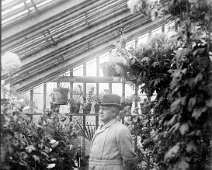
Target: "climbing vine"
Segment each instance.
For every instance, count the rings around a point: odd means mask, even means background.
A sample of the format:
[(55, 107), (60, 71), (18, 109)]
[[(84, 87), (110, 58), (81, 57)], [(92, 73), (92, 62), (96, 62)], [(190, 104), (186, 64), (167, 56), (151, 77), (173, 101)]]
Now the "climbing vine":
[[(210, 152), (212, 109), (212, 78), (211, 71), (212, 67), (211, 52), (211, 30), (210, 23), (212, 16), (210, 12), (212, 9), (212, 3), (208, 0), (174, 0), (167, 4), (168, 11), (175, 19), (175, 28), (174, 32), (171, 36), (162, 34), (151, 39), (147, 44), (135, 49), (125, 50), (126, 37), (122, 36), (120, 45), (117, 48), (116, 62), (115, 67), (118, 74), (137, 85), (146, 93), (149, 100), (155, 91), (157, 94), (155, 101), (151, 104), (152, 114), (150, 111), (146, 117), (137, 119), (131, 123), (134, 124), (132, 131), (142, 137), (146, 132), (145, 128), (148, 125), (148, 142), (146, 146), (143, 139), (143, 148), (140, 149), (141, 153), (147, 145), (151, 154), (152, 168), (163, 170), (168, 169), (172, 169), (176, 170), (180, 169), (185, 170), (191, 169), (193, 170), (206, 169), (210, 161)], [(138, 12), (143, 10), (143, 5), (148, 1), (135, 1), (130, 5), (138, 10), (132, 12)], [(151, 124), (143, 123), (147, 120), (151, 120)], [(136, 2), (139, 8), (136, 8)]]

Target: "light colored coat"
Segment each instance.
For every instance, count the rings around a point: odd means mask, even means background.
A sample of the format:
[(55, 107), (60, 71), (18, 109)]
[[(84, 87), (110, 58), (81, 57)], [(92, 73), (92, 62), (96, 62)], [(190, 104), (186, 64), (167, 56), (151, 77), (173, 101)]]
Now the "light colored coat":
[(92, 140), (91, 144), (91, 148), (89, 164), (89, 170), (124, 170), (123, 165), (125, 161), (127, 161), (132, 160), (136, 158), (136, 156), (133, 150), (132, 143), (132, 138), (129, 129), (124, 125), (120, 122), (118, 120), (114, 119), (106, 124), (102, 127), (98, 128)]

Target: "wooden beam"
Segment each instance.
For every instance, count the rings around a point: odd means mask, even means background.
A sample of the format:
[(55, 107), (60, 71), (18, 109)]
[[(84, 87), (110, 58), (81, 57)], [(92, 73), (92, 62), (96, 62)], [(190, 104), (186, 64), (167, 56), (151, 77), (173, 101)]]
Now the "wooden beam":
[[(83, 66), (83, 77), (86, 77), (86, 63), (84, 61)], [(83, 82), (83, 96), (86, 96), (86, 89), (87, 91), (86, 86), (86, 82)], [(86, 102), (85, 98), (83, 102), (85, 103)]]
[[(77, 14), (73, 14), (72, 21), (74, 17), (79, 21), (75, 23), (76, 24), (69, 29), (69, 33), (66, 29), (61, 32), (57, 32), (61, 29), (56, 28), (56, 30), (52, 31), (52, 36), (56, 37), (58, 41), (57, 45), (50, 48), (41, 49), (39, 48), (37, 52), (33, 54), (33, 57), (28, 55), (28, 59), (27, 62), (30, 63), (36, 59), (40, 58), (56, 50), (61, 48), (65, 45), (69, 44), (87, 35), (97, 32), (97, 35), (101, 33), (96, 31), (99, 30), (107, 26), (112, 26), (115, 22), (128, 17), (132, 18), (137, 16), (138, 15), (134, 16), (133, 17), (129, 15), (129, 12), (126, 12), (126, 8), (122, 8), (119, 10), (115, 12), (113, 16), (103, 16), (100, 18), (93, 18), (96, 16), (93, 16), (90, 20), (96, 21), (89, 26), (84, 24), (86, 21), (86, 19), (79, 20), (79, 19)], [(32, 32), (33, 36), (32, 35), (27, 35), (20, 37), (18, 35), (19, 34), (15, 35), (19, 37), (14, 40), (14, 38), (9, 37), (7, 41), (5, 39), (5, 42), (3, 41), (2, 51), (6, 51), (11, 49), (12, 47), (17, 46), (22, 43), (30, 41), (33, 37), (37, 38), (40, 34), (48, 29), (52, 29), (55, 27), (47, 27), (44, 31), (42, 26), (40, 29), (36, 29), (38, 30), (42, 29), (43, 31), (39, 31), (39, 32), (35, 34)], [(36, 40), (34, 45), (28, 44), (30, 45), (28, 48), (21, 50), (23, 51), (24, 50), (24, 52), (35, 45), (37, 49), (36, 45), (39, 45), (41, 42), (39, 44)], [(67, 34), (65, 40), (60, 38), (56, 35), (60, 33), (64, 38), (63, 34)], [(124, 24), (124, 22), (120, 22), (116, 25), (118, 26)], [(23, 55), (19, 57), (23, 58), (27, 55), (25, 54), (24, 53)], [(73, 28), (77, 27), (78, 28), (76, 30), (72, 29)], [(80, 12), (84, 15), (85, 12)], [(14, 51), (14, 48), (13, 51), (17, 53), (19, 51)], [(56, 25), (53, 21), (54, 26)], [(43, 41), (41, 36), (40, 39)], [(61, 25), (61, 20), (58, 24), (60, 23)], [(21, 54), (22, 52), (21, 51), (19, 50)], [(79, 25), (79, 29), (77, 26)], [(84, 18), (84, 16), (81, 17)], [(93, 34), (92, 37), (94, 37)], [(82, 40), (85, 41), (85, 39)], [(63, 21), (66, 22), (68, 21)]]
[(47, 93), (46, 88), (47, 84), (45, 82), (43, 85), (43, 113), (45, 113), (46, 105), (46, 99), (47, 95), (46, 97)]
[[(55, 68), (64, 63), (64, 59), (66, 63), (76, 57), (85, 53), (86, 53), (99, 46), (104, 45), (104, 46), (111, 40), (116, 38), (118, 39), (119, 37), (117, 33), (117, 29), (120, 25), (120, 22), (116, 22), (118, 23), (113, 23), (113, 25), (110, 25), (111, 29), (107, 30), (107, 27), (105, 27), (76, 41), (64, 46), (61, 48), (59, 48), (59, 45), (55, 46), (54, 47), (45, 49), (48, 51), (51, 49), (52, 52), (44, 56), (40, 52), (39, 57), (43, 56), (42, 57), (42, 59), (36, 59), (37, 54), (22, 61), (23, 66), (21, 68), (17, 73), (20, 75), (23, 75), (24, 79), (28, 79), (30, 77), (34, 77), (34, 75), (38, 73), (42, 73), (42, 75), (44, 71), (53, 67)], [(128, 30), (130, 27), (130, 29), (134, 28), (134, 26), (130, 26), (133, 21), (129, 21), (125, 20), (127, 21), (123, 23), (121, 22), (122, 25), (128, 24)], [(17, 76), (15, 81), (17, 84), (18, 80), (18, 79), (22, 79), (21, 76)], [(139, 24), (143, 24), (143, 20), (141, 23), (139, 20)], [(71, 40), (75, 39), (72, 36)], [(140, 16), (136, 16), (139, 18), (140, 20)], [(63, 60), (59, 59), (63, 57)], [(136, 17), (132, 19), (136, 19)], [(115, 42), (116, 43), (111, 43), (113, 44), (117, 43)], [(90, 44), (89, 46), (87, 45)]]
[(165, 24), (162, 24), (162, 31), (164, 34), (165, 30)]
[(112, 84), (113, 83), (109, 82), (109, 94), (112, 94)]
[[(33, 113), (33, 109), (34, 111), (33, 106), (33, 89), (31, 89), (30, 92), (30, 113)], [(31, 121), (33, 119), (32, 115), (31, 117)]]
[[(73, 82), (70, 82), (70, 98), (74, 97), (73, 96)], [(70, 79), (74, 78), (73, 77), (73, 68), (71, 68), (70, 71)]]
[[(65, 82), (80, 83), (121, 83), (123, 82), (123, 78), (115, 77), (102, 77), (86, 76), (74, 76), (72, 77), (68, 76), (64, 76), (62, 77), (61, 77), (57, 80), (60, 82)], [(51, 82), (58, 82), (55, 80), (53, 81)]]
[[(24, 80), (23, 78), (22, 82), (17, 86), (17, 90), (20, 91), (26, 91), (30, 89), (30, 88), (38, 85), (42, 83), (42, 82), (46, 82), (50, 81), (56, 77), (54, 76), (56, 76), (63, 73), (70, 69), (70, 67), (74, 67), (78, 62), (78, 64), (86, 59), (91, 58), (95, 55), (100, 55), (100, 51), (103, 51), (101, 52), (111, 49), (115, 48), (114, 47), (114, 46), (110, 44), (116, 44), (118, 37), (116, 37), (116, 38), (103, 44), (102, 44), (94, 49), (89, 50), (89, 51), (84, 53), (80, 55), (79, 56), (59, 65), (53, 67), (47, 70), (42, 72), (42, 74), (38, 74), (33, 76), (29, 79)], [(126, 32), (125, 35), (127, 36), (137, 38), (135, 37), (141, 36), (150, 30), (156, 27), (165, 22), (167, 22), (168, 17), (167, 16), (166, 20), (157, 20), (157, 22), (147, 24), (143, 26), (137, 28), (129, 32)]]
[(76, 58), (74, 58), (70, 61), (63, 63), (60, 69), (54, 69), (58, 66), (55, 66), (42, 73), (42, 75), (38, 74), (32, 77), (33, 80), (29, 79), (27, 79), (18, 84), (17, 85), (17, 92), (23, 92), (29, 90), (33, 87), (37, 86), (38, 85), (42, 83), (40, 82), (48, 82), (53, 80), (56, 76), (61, 74), (67, 71), (71, 68), (75, 67), (81, 64), (87, 58), (92, 58), (95, 56), (103, 54), (109, 50), (110, 49), (114, 48), (114, 46), (110, 44), (105, 44), (105, 46), (103, 45), (97, 48), (84, 53)]
[[(83, 143), (82, 147), (83, 153), (82, 157), (84, 158), (85, 154), (84, 156), (85, 150), (85, 138), (86, 124), (86, 118), (83, 114)], [(83, 65), (83, 76), (86, 76), (86, 62), (84, 62)], [(83, 96), (86, 96), (86, 84), (84, 81), (83, 86)], [(83, 101), (83, 103), (86, 103), (86, 98), (84, 98)]]
[(100, 77), (99, 76), (99, 68), (100, 70), (99, 63), (99, 56), (97, 56), (96, 59), (96, 76)]
[[(12, 26), (3, 28), (2, 33), (2, 41), (3, 41), (10, 38), (8, 37), (14, 37), (13, 40), (16, 36), (18, 38), (22, 37), (24, 38), (26, 34), (30, 33), (34, 31), (36, 32), (39, 31), (40, 28), (46, 26), (46, 24), (50, 24), (49, 21), (55, 21), (59, 16), (57, 15), (63, 12), (64, 14), (64, 11), (74, 7), (75, 6), (81, 3), (87, 1), (85, 0), (70, 1), (66, 1), (62, 0), (64, 1), (63, 3), (52, 8), (42, 13), (38, 16), (34, 17), (36, 16), (29, 17), (22, 22), (17, 23)], [(37, 23), (37, 25), (34, 24)]]
[[(96, 75), (99, 79), (99, 56), (97, 56), (96, 59)], [(95, 118), (95, 125), (96, 131), (99, 125), (99, 118), (97, 115)], [(99, 82), (96, 82), (96, 95), (99, 96)]]
[[(112, 89), (112, 82), (108, 82), (109, 84), (109, 94), (112, 94), (113, 90)], [(110, 50), (109, 55), (109, 57), (111, 57), (112, 50)], [(108, 59), (110, 60), (110, 58)]]

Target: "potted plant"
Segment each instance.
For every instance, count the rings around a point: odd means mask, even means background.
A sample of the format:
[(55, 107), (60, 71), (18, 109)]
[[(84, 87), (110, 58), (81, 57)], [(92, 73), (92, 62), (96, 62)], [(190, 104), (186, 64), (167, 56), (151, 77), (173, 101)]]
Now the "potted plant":
[(78, 114), (80, 109), (80, 102), (76, 102), (72, 97), (69, 101), (70, 107), (70, 113)]
[(74, 89), (72, 98), (69, 100), (70, 106), (70, 112), (73, 113), (78, 114), (80, 109), (80, 106), (82, 102), (82, 94), (83, 96), (82, 86), (80, 85), (78, 85), (77, 88)]
[(116, 73), (115, 68), (113, 63), (109, 62), (105, 62), (100, 64), (100, 68), (101, 68), (103, 72), (103, 76), (106, 77), (117, 76)]
[(54, 104), (61, 105), (66, 105), (68, 100), (68, 93), (69, 89), (67, 88), (57, 87), (59, 88), (54, 88), (53, 91)]
[(67, 88), (62, 87), (62, 85), (58, 77), (57, 81), (58, 87), (53, 89), (52, 97), (53, 101), (53, 104), (58, 105), (67, 105), (68, 101), (68, 95), (69, 89)]
[(58, 119), (58, 115), (56, 114), (52, 117), (46, 118), (46, 114), (42, 115), (37, 123), (34, 122), (20, 110), (22, 110), (20, 103), (23, 103), (23, 99), (17, 98), (15, 105), (11, 108), (12, 102), (11, 100), (13, 96), (10, 96), (9, 103), (2, 108), (2, 112), (1, 117), (3, 118), (1, 134), (1, 150), (1, 169), (20, 169), (24, 170), (29, 169), (35, 169), (39, 170), (44, 169), (50, 169), (54, 170), (63, 169), (63, 170), (75, 168), (76, 152), (76, 148), (79, 141), (78, 141), (76, 133), (73, 131), (72, 126), (69, 122), (63, 122)]
[(99, 108), (101, 101), (101, 96), (97, 95), (95, 95), (93, 99), (95, 103), (94, 106), (94, 111), (96, 114), (99, 113)]
[(85, 104), (84, 102), (83, 107), (83, 113), (88, 114), (90, 113), (92, 105), (93, 99), (95, 95), (94, 92), (95, 94), (95, 87), (91, 87), (86, 96), (87, 97), (84, 97)]

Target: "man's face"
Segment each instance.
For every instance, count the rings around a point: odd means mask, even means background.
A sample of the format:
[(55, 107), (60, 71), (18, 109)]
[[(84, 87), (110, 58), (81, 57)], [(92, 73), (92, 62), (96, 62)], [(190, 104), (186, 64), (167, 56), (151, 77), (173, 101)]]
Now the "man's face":
[(113, 107), (105, 106), (100, 106), (99, 115), (99, 119), (105, 124), (115, 118), (117, 113), (117, 109)]

